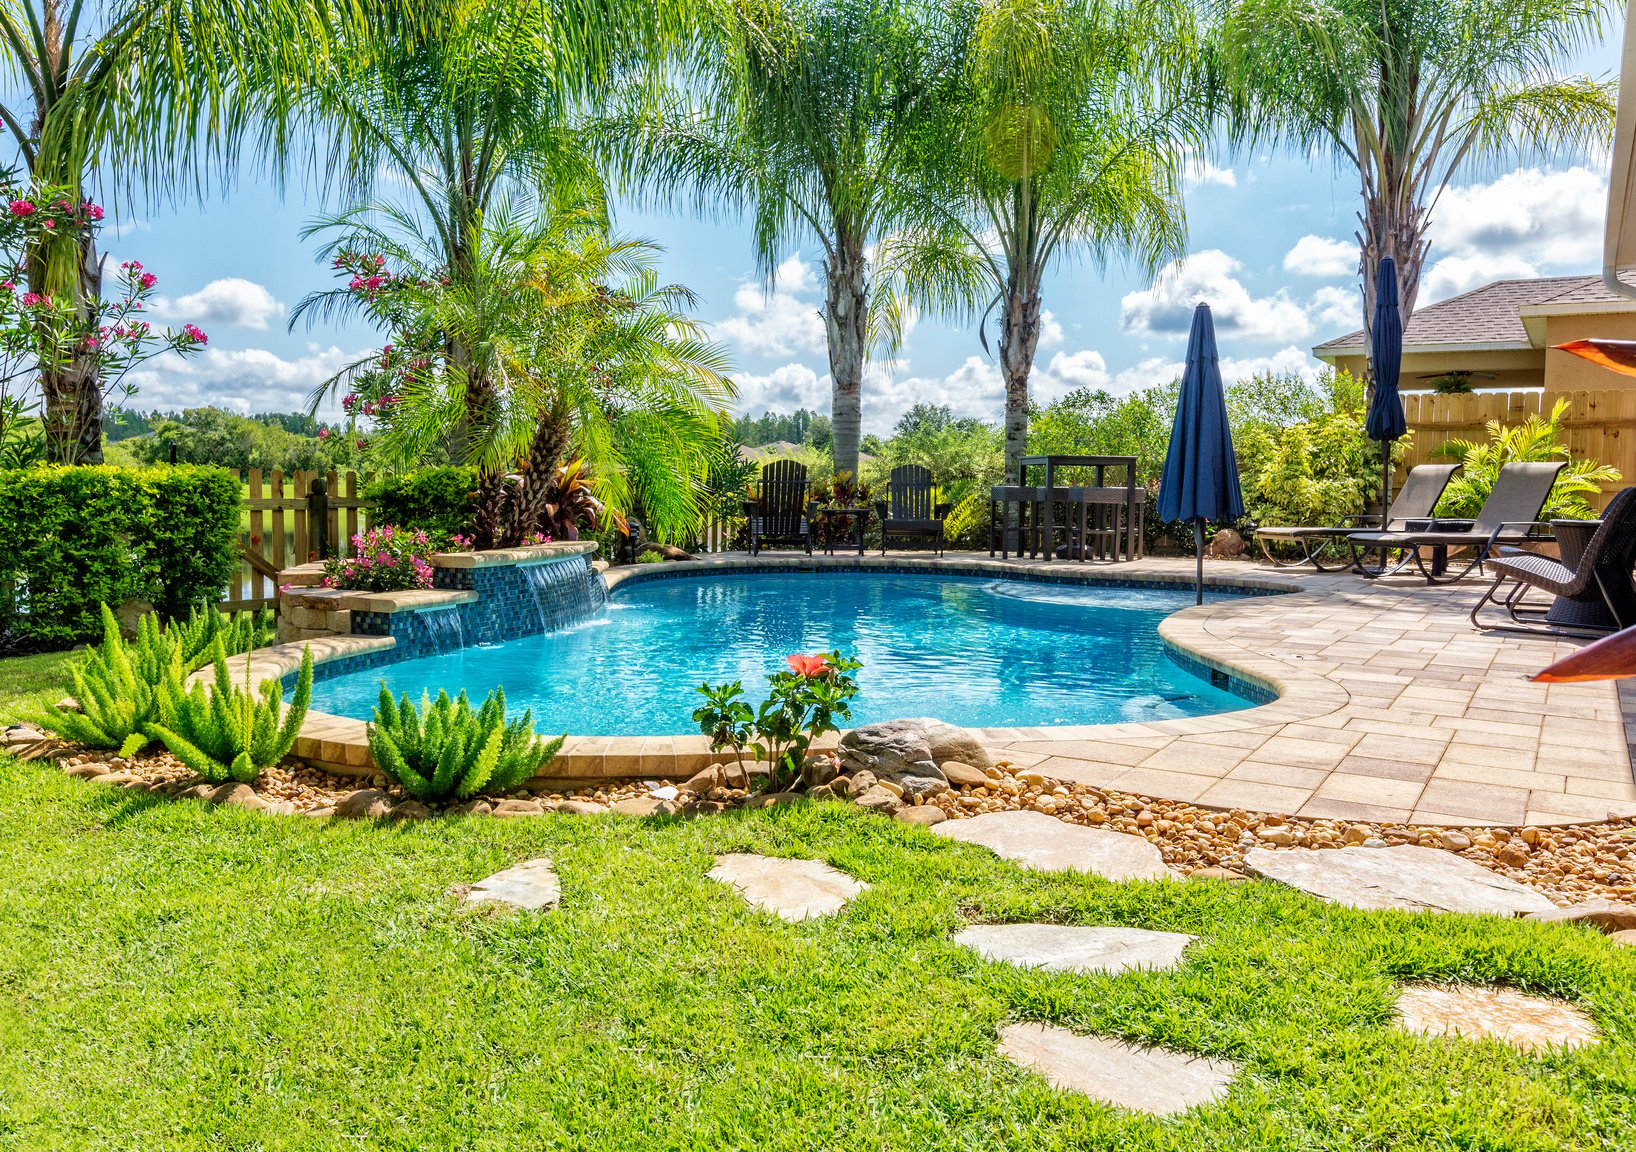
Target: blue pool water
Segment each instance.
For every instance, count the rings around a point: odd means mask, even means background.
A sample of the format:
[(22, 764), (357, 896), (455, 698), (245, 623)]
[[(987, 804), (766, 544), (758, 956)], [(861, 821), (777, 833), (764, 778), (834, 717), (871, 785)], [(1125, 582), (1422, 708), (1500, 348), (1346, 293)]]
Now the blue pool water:
[(340, 675), (314, 684), (314, 709), (370, 719), (383, 676), (395, 693), (465, 689), (476, 702), (497, 684), (503, 685), (512, 711), (531, 708), (538, 730), (591, 735), (672, 735), (696, 732), (689, 715), (701, 700), (691, 689), (703, 682), (742, 680), (752, 700), (763, 698), (766, 674), (782, 669), (786, 655), (840, 649), (863, 661), (852, 723), (927, 715), (967, 727), (1084, 724), (1188, 717), (1249, 707), (1250, 702), (1190, 673), (1168, 657), (1155, 629), (1166, 615), (1193, 604), (1192, 592), (1041, 584), (959, 577), (851, 571), (843, 574), (760, 574), (660, 579), (620, 588), (592, 619), (568, 629)]

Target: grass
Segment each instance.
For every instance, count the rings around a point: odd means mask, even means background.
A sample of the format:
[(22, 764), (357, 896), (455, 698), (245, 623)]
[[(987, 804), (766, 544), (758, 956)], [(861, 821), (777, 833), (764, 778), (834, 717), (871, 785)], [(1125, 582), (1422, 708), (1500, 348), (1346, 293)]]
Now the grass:
[[(1579, 927), (1337, 909), (1270, 884), (1130, 883), (1027, 873), (981, 850), (832, 804), (681, 822), (559, 817), (378, 826), (269, 817), (93, 787), (37, 763), (0, 766), (0, 1149), (575, 1149), (618, 1150), (1475, 1149), (1618, 1148), (1636, 1143), (1636, 954)], [(1014, 1019), (1040, 1020), (1238, 1061), (1244, 1066), (1226, 1101), (1166, 1122), (1123, 1112), (1050, 1087), (995, 1054), (996, 1029)], [(1413, 1037), (1390, 1026), (1395, 986), (1416, 979), (1505, 983), (1579, 1002), (1608, 1034), (1595, 1048), (1531, 1057), (1497, 1044)], [(985, 962), (947, 939), (968, 919), (1128, 924), (1200, 936), (1180, 970), (1109, 977), (1036, 973)], [(716, 852), (822, 857), (871, 885), (847, 910), (824, 920), (791, 926), (750, 908), (705, 875)], [(447, 889), (542, 853), (555, 859), (565, 893), (557, 912), (507, 915), (463, 909)]]
[(69, 691), (71, 686), (66, 667), (77, 655), (69, 652), (56, 652), (0, 660), (0, 726), (20, 721), (24, 715), (47, 704), (61, 700)]

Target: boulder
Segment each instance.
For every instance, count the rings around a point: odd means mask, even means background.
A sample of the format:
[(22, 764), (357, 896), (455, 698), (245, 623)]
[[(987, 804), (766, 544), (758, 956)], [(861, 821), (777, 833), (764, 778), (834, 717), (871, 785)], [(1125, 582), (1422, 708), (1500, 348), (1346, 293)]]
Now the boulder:
[(902, 805), (902, 801), (886, 788), (876, 785), (856, 798), (855, 803), (862, 808), (894, 814)]
[(613, 814), (636, 817), (650, 817), (675, 815), (681, 811), (681, 806), (676, 801), (647, 796), (616, 801), (609, 807)]
[(947, 814), (941, 809), (932, 805), (925, 805), (917, 807), (905, 807), (895, 813), (894, 819), (903, 823), (924, 826), (929, 826), (941, 823), (947, 819)]
[(967, 730), (936, 719), (921, 719), (916, 722), (924, 726), (925, 736), (932, 753), (933, 760), (941, 767), (948, 762), (955, 761), (981, 769), (993, 767), (993, 761), (988, 752), (972, 733)]
[(65, 768), (65, 774), (72, 777), (92, 779), (108, 774), (106, 765), (98, 763), (72, 765)]
[(1237, 883), (1249, 881), (1249, 877), (1242, 873), (1226, 868), (1218, 866), (1207, 866), (1194, 869), (1187, 874), (1189, 880), (1212, 880)]
[(345, 796), (335, 807), (334, 814), (342, 819), (377, 819), (386, 817), (390, 812), (392, 805), (386, 793), (377, 789), (360, 789)]
[(1628, 929), (1611, 933), (1608, 938), (1612, 942), (1625, 946), (1636, 947), (1636, 929)]
[(496, 818), (519, 818), (544, 814), (544, 806), (536, 800), (503, 799), (494, 804), (492, 814)]
[(389, 814), (389, 819), (394, 821), (409, 820), (423, 820), (430, 819), (433, 815), (432, 811), (425, 805), (413, 799), (406, 799), (395, 805)]
[(493, 805), (489, 800), (478, 797), (457, 806), (450, 810), (451, 814), (455, 814), (471, 816), (487, 816), (493, 813)]
[(712, 765), (695, 774), (678, 787), (681, 792), (702, 795), (708, 793), (711, 789), (722, 786), (722, 773), (720, 767), (716, 765)]
[(923, 797), (928, 798), (950, 791), (948, 782), (941, 777), (906, 775), (898, 780), (905, 798)]
[(949, 784), (954, 787), (980, 787), (987, 786), (992, 782), (987, 774), (979, 768), (957, 760), (953, 760), (939, 765)]
[(892, 721), (864, 726), (849, 731), (840, 740), (839, 753), (844, 771), (854, 774), (867, 770), (878, 778), (896, 778), (906, 774), (925, 776), (941, 775), (936, 765), (923, 728), (918, 721)]
[(803, 770), (803, 780), (809, 788), (830, 783), (839, 776), (839, 767), (835, 759), (827, 754), (816, 754), (808, 757)]
[(215, 787), (209, 799), (211, 803), (219, 806), (223, 805), (250, 808), (265, 808), (265, 802), (260, 800), (250, 785), (240, 782), (228, 782)]
[(135, 778), (131, 773), (123, 771), (110, 772), (105, 771), (100, 774), (89, 778), (92, 783), (117, 786), (121, 786)]
[(609, 815), (610, 809), (606, 806), (595, 802), (582, 800), (565, 800), (555, 810), (560, 813), (574, 815)]
[(876, 786), (877, 780), (873, 772), (865, 770), (858, 773), (847, 779), (845, 790), (848, 796), (855, 798), (863, 794)]
[(1216, 532), (1206, 551), (1207, 555), (1214, 558), (1234, 558), (1244, 555), (1248, 549), (1241, 535), (1231, 528), (1222, 528)]

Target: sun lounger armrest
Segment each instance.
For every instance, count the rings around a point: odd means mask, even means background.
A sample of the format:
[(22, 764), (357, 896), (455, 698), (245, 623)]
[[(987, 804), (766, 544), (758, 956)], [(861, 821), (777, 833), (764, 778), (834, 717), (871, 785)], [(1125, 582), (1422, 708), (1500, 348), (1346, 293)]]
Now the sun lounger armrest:
[(1434, 518), (1425, 523), (1426, 527), (1417, 530), (1437, 532), (1469, 532), (1475, 527), (1475, 520), (1468, 518)]
[[(1555, 538), (1549, 523), (1534, 521), (1527, 522), (1501, 522), (1494, 530), (1485, 546), (1485, 553), (1492, 552), (1501, 536), (1515, 535), (1514, 529), (1525, 528), (1530, 530), (1523, 535), (1527, 538), (1548, 541)], [(1536, 528), (1546, 529), (1543, 533), (1537, 534), (1531, 531)]]

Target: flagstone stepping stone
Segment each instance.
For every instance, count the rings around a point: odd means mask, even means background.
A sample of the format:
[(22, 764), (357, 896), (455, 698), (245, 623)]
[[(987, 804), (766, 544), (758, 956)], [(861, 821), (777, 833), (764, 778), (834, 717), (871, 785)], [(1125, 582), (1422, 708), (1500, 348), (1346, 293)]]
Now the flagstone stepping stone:
[(1111, 926), (1076, 926), (1034, 923), (974, 925), (956, 934), (952, 940), (981, 954), (985, 959), (1052, 971), (1118, 973), (1133, 969), (1164, 969), (1179, 965), (1184, 949), (1197, 938), (1191, 935)]
[(749, 903), (791, 922), (833, 914), (867, 889), (867, 885), (819, 860), (774, 858), (751, 854), (730, 854), (717, 857), (715, 865), (707, 875), (714, 880), (730, 885)]
[(1175, 879), (1179, 876), (1165, 865), (1158, 848), (1139, 836), (1070, 824), (1043, 813), (1028, 811), (988, 812), (968, 820), (952, 820), (930, 827), (932, 834), (989, 848), (997, 854), (1036, 871), (1080, 871), (1116, 881), (1143, 879)]
[(1395, 1006), (1400, 1025), (1409, 1031), (1432, 1036), (1451, 1035), (1470, 1040), (1493, 1038), (1528, 1051), (1578, 1047), (1600, 1042), (1600, 1031), (1584, 1012), (1565, 1001), (1528, 995), (1506, 988), (1417, 986), (1405, 988)]
[(1403, 845), (1385, 848), (1356, 847), (1337, 849), (1253, 849), (1245, 854), (1245, 867), (1251, 874), (1277, 881), (1333, 902), (1360, 909), (1487, 913), (1509, 917), (1554, 909), (1554, 905), (1544, 895), (1455, 854), (1438, 849)]
[(560, 902), (561, 890), (551, 859), (543, 857), (524, 861), (494, 874), (465, 889), (463, 899), (468, 903), (497, 902), (521, 910), (544, 910), (553, 908)]
[(1167, 1116), (1223, 1098), (1238, 1067), (1232, 1062), (1196, 1057), (1164, 1049), (1135, 1046), (1119, 1040), (1073, 1033), (1067, 1029), (1035, 1023), (1014, 1023), (1001, 1028), (999, 1051), (1018, 1065), (1041, 1073), (1055, 1088), (1082, 1093), (1117, 1106)]

